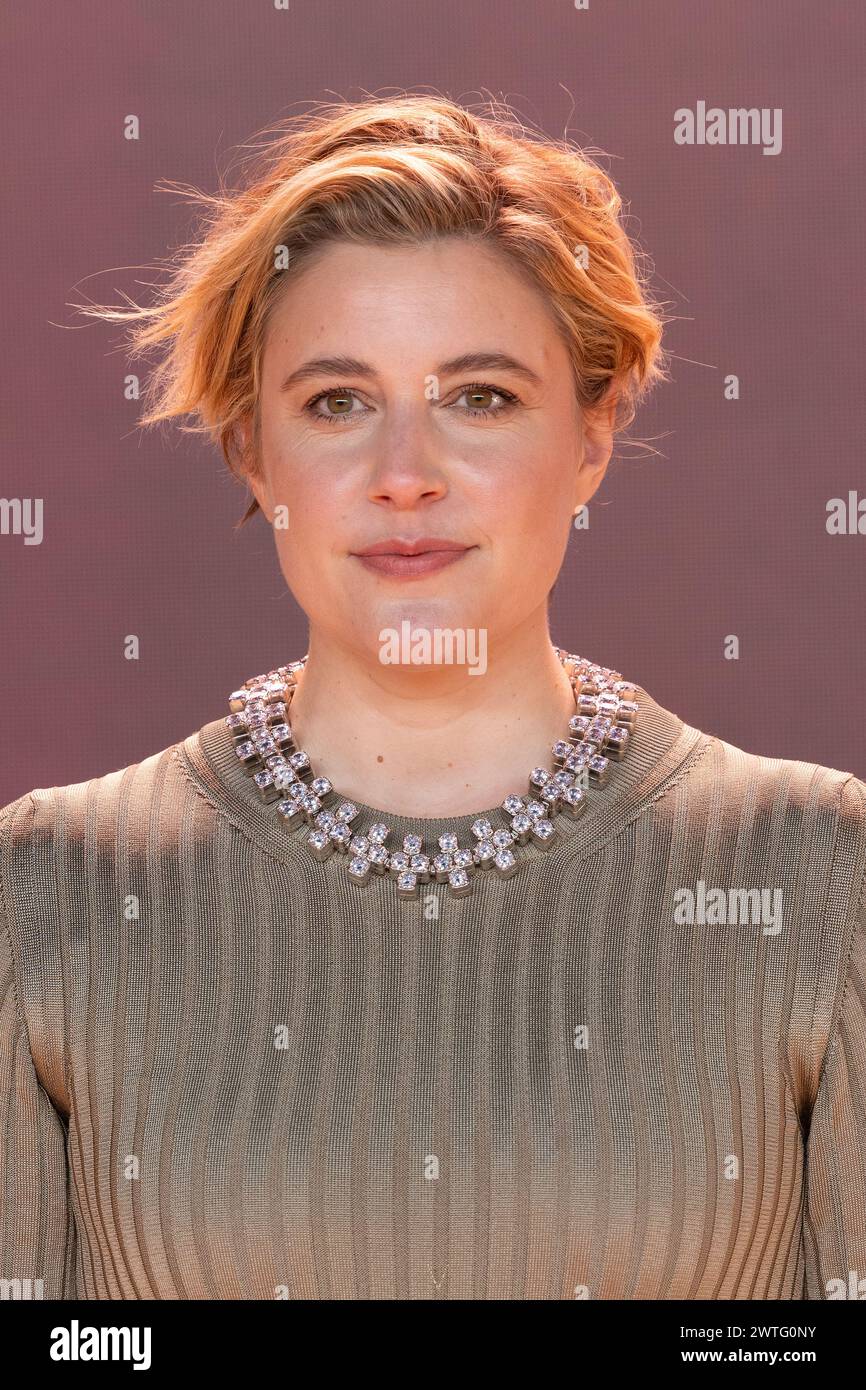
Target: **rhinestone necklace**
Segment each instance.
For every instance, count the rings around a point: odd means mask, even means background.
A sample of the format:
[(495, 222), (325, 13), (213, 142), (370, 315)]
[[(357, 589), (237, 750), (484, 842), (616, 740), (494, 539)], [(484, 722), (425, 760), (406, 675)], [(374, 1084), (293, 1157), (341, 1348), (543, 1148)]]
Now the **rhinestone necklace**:
[(476, 871), (492, 869), (500, 878), (510, 878), (519, 868), (515, 847), (531, 843), (546, 851), (561, 835), (552, 818), (559, 813), (572, 820), (584, 814), (589, 787), (605, 787), (611, 762), (623, 760), (639, 715), (634, 686), (618, 673), (554, 646), (554, 651), (568, 673), (574, 694), (576, 713), (569, 719), (567, 737), (552, 744), (552, 768), (536, 767), (529, 773), (527, 792), (509, 794), (497, 811), (503, 823), (496, 828), (485, 815), (472, 822), (473, 846), (460, 848), (456, 832), (439, 834), (437, 847), (426, 853), (421, 834), (405, 833), (400, 847), (388, 846), (390, 827), (379, 821), (362, 830), (357, 805), (340, 797), (326, 777), (316, 775), (307, 754), (294, 744), (289, 714), (293, 692), (309, 656), (250, 679), (231, 695), (225, 724), (233, 736), (236, 756), (266, 803), (276, 802), (276, 812), (288, 830), (303, 828), (307, 849), (320, 862), (336, 853), (343, 856), (350, 881), (362, 886), (375, 874), (391, 876), (399, 899), (417, 898), (421, 883), (446, 883), (453, 897), (470, 894)]

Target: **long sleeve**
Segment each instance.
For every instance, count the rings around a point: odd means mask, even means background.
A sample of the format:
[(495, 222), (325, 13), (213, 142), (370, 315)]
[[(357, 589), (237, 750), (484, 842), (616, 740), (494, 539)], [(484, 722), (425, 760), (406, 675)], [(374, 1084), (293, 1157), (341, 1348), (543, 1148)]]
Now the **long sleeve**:
[[(353, 884), (343, 855), (317, 862), (248, 776), (223, 717), (139, 762), (78, 784), (33, 790), (0, 812), (0, 1279), (43, 1279), (44, 1297), (93, 1300), (571, 1300), (583, 1288), (596, 1300), (823, 1300), (866, 1279), (866, 782), (841, 769), (756, 755), (688, 727), (645, 695), (636, 743), (593, 802), (545, 849), (528, 841), (516, 878), (483, 871), (467, 898), (431, 881), (423, 899), (398, 901), (386, 876)], [(693, 923), (675, 922), (671, 889), (691, 884), (727, 897), (729, 927), (701, 905)], [(770, 885), (775, 932), (751, 932), (741, 902)], [(475, 814), (421, 821), (428, 848), (446, 831), (469, 843)], [(418, 820), (360, 806), (361, 824), (386, 818), (396, 845)], [(738, 1181), (723, 1178), (728, 1157), (740, 1157)], [(587, 1028), (591, 1046), (576, 1047), (576, 1025)]]
[(58, 1299), (75, 1298), (75, 1227), (68, 1196), (65, 1124), (40, 1083), (32, 1057), (20, 1004), (9, 919), (0, 881), (0, 1281), (4, 1297)]
[(826, 1056), (808, 1133), (806, 1164), (806, 1190), (803, 1239), (805, 1263), (805, 1299), (851, 1298), (866, 1299), (866, 907), (861, 896), (836, 1026)]

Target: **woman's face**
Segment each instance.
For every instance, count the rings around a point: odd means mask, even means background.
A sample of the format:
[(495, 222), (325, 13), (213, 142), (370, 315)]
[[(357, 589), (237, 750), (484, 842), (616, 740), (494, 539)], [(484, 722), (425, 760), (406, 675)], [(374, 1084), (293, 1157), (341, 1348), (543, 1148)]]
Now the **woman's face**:
[[(402, 249), (334, 242), (321, 250), (287, 286), (270, 319), (262, 362), (260, 475), (249, 482), (272, 525), (284, 577), (314, 631), (364, 656), (380, 652), (384, 630), (401, 628), (484, 629), (489, 647), (532, 619), (546, 622), (546, 600), (562, 562), (574, 510), (592, 495), (602, 479), (612, 446), (608, 427), (588, 432), (575, 398), (570, 358), (541, 296), (497, 250), (454, 237)], [(380, 542), (409, 543), (433, 540), (464, 548), (412, 560), (364, 559), (360, 553)]]

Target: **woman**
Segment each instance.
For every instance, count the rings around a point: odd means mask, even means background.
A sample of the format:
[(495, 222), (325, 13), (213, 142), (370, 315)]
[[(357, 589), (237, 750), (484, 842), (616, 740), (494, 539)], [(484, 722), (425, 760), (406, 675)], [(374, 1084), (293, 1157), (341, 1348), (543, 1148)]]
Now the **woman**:
[(245, 189), (213, 199), (211, 221), (153, 308), (93, 312), (136, 321), (135, 350), (164, 343), (147, 422), (190, 413), (212, 434), (272, 525), (285, 581), (310, 621), (308, 653), (283, 654), (259, 677), (241, 671), (224, 709), (176, 746), (84, 784), (31, 791), (2, 811), (2, 1277), (40, 1282), (45, 1297), (173, 1299), (769, 1299), (845, 1297), (866, 1271), (866, 916), (866, 784), (848, 772), (748, 753), (686, 724), (633, 680), (553, 646), (546, 611), (573, 520), (601, 485), (616, 434), (661, 370), (661, 321), (640, 279), (610, 179), (580, 154), (440, 100), (408, 98), (331, 108), (280, 133)]

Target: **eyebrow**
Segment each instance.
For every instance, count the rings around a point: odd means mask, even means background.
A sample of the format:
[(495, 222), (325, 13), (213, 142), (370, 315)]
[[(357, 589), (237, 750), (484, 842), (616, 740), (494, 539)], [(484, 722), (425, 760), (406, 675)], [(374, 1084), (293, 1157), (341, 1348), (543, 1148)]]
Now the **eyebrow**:
[[(448, 360), (440, 364), (435, 375), (444, 376), (473, 371), (507, 371), (520, 376), (535, 385), (542, 385), (542, 379), (530, 367), (504, 352), (471, 352)], [(378, 374), (370, 364), (344, 355), (309, 360), (285, 378), (281, 383), (280, 391), (286, 391), (300, 382), (320, 376), (335, 376), (375, 378)]]

